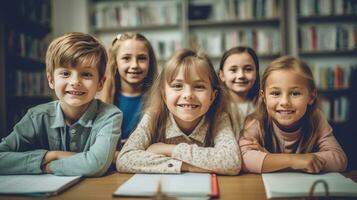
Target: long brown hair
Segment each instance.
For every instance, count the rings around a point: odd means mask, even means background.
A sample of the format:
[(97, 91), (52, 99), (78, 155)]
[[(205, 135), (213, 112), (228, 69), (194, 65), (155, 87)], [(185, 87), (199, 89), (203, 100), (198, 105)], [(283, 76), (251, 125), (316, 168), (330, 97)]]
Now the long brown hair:
[(112, 42), (111, 48), (109, 50), (109, 60), (106, 72), (106, 80), (104, 84), (103, 89), (101, 93), (101, 98), (104, 102), (112, 104), (115, 102), (116, 93), (120, 90), (120, 76), (118, 70), (117, 56), (120, 45), (126, 40), (132, 39), (143, 42), (148, 51), (149, 59), (149, 70), (147, 75), (143, 82), (143, 92), (145, 93), (152, 85), (154, 80), (157, 76), (158, 71), (156, 57), (153, 49), (150, 43), (145, 36), (139, 33), (129, 32), (125, 32), (125, 33), (117, 35)]
[(311, 70), (307, 64), (301, 60), (290, 56), (284, 56), (275, 60), (267, 66), (262, 76), (261, 83), (261, 93), (258, 102), (258, 106), (255, 112), (249, 116), (248, 122), (252, 119), (257, 119), (260, 123), (260, 127), (263, 132), (264, 141), (259, 141), (268, 151), (273, 152), (279, 152), (283, 151), (279, 147), (277, 137), (273, 129), (273, 122), (267, 111), (266, 105), (263, 99), (266, 87), (266, 83), (267, 79), (272, 72), (281, 70), (285, 70), (300, 75), (302, 79), (306, 80), (306, 86), (310, 94), (315, 98), (314, 102), (310, 105), (308, 105), (306, 112), (302, 119), (302, 132), (303, 134), (300, 141), (301, 153), (305, 153), (313, 151), (314, 147), (316, 143), (317, 137), (314, 133), (316, 129), (318, 112), (317, 107), (318, 107), (317, 90), (316, 86)]
[(186, 49), (182, 49), (175, 52), (173, 56), (168, 60), (165, 66), (162, 70), (158, 78), (150, 89), (148, 95), (148, 99), (144, 105), (144, 112), (150, 116), (149, 131), (151, 134), (153, 143), (159, 142), (163, 142), (165, 138), (166, 128), (166, 124), (169, 117), (169, 111), (164, 101), (165, 94), (164, 93), (165, 84), (172, 82), (181, 69), (184, 69), (185, 77), (190, 78), (190, 70), (198, 70), (200, 75), (203, 76), (208, 77), (211, 83), (212, 88), (217, 91), (217, 94), (209, 109), (205, 115), (208, 126), (208, 131), (205, 138), (205, 146), (213, 146), (213, 139), (216, 127), (217, 120), (226, 109), (224, 99), (225, 101), (224, 93), (222, 90), (222, 86), (210, 60), (204, 53)]
[(237, 54), (247, 53), (250, 55), (254, 62), (256, 71), (256, 79), (252, 87), (249, 91), (247, 95), (247, 98), (253, 102), (255, 105), (257, 102), (257, 100), (259, 96), (260, 83), (259, 85), (260, 78), (259, 71), (259, 63), (257, 55), (254, 50), (249, 47), (241, 46), (236, 46), (238, 47), (233, 47), (225, 52), (224, 53), (221, 59), (219, 67), (219, 70), (223, 70), (224, 64), (228, 57), (232, 55)]

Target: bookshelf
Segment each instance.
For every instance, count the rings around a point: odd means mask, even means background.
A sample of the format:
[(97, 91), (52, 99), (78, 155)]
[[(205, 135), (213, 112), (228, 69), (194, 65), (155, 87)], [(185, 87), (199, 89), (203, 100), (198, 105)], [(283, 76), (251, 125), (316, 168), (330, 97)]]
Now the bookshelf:
[[(199, 48), (205, 50), (213, 60), (216, 68), (221, 56), (225, 50), (235, 45), (245, 45), (252, 46), (258, 53), (260, 61), (267, 63), (285, 53), (285, 48), (284, 29), (285, 24), (283, 14), (284, 1), (278, 0), (254, 0), (250, 1), (228, 0), (217, 1), (211, 0), (151, 0), (149, 5), (145, 0), (128, 1), (130, 0), (108, 1), (89, 0), (89, 5), (91, 24), (90, 28), (91, 32), (97, 36), (108, 46), (116, 34), (126, 31), (135, 31), (143, 33), (151, 42), (156, 53), (158, 59), (161, 64), (177, 49), (183, 47)], [(131, 18), (126, 17), (123, 15), (136, 16)]]
[[(357, 115), (357, 106), (353, 104), (357, 99), (356, 67), (357, 63), (357, 46), (355, 37), (357, 29), (357, 1), (351, 0), (222, 0), (152, 0), (149, 5), (145, 0), (129, 0), (109, 1), (89, 0), (90, 17), (91, 21), (90, 30), (108, 45), (116, 34), (125, 31), (137, 31), (143, 33), (151, 41), (161, 63), (177, 48), (184, 47), (201, 48), (208, 53), (217, 69), (221, 55), (225, 50), (234, 45), (246, 45), (255, 49), (258, 55), (260, 64), (260, 71), (264, 70), (266, 65), (274, 59), (282, 55), (291, 55), (299, 57), (306, 61), (312, 68), (318, 83), (320, 96), (324, 99), (322, 101), (323, 108), (333, 127), (336, 137), (346, 150), (347, 154), (353, 157), (351, 166), (357, 169), (357, 157), (351, 153), (357, 151), (356, 147), (352, 143), (357, 136), (351, 132), (357, 128), (352, 118)], [(131, 16), (138, 16), (138, 7), (145, 13), (150, 13), (151, 7), (161, 7), (168, 4), (177, 9), (171, 12), (175, 21), (157, 23), (149, 22), (142, 24), (137, 19), (123, 23), (114, 22), (110, 26), (105, 26), (107, 19), (125, 20), (121, 17), (116, 17), (122, 8), (126, 8)], [(160, 8), (156, 8), (156, 12), (161, 13)], [(143, 18), (151, 18), (147, 16)]]
[(357, 114), (357, 109), (353, 102), (357, 101), (357, 40), (356, 36), (357, 32), (357, 2), (348, 0), (317, 0), (313, 1), (305, 0), (297, 0), (295, 10), (296, 29), (297, 55), (307, 62), (312, 68), (317, 85), (319, 89), (321, 108), (332, 126), (336, 137), (345, 150), (349, 158), (349, 168), (357, 168), (357, 155), (354, 153), (357, 149), (353, 143), (357, 138), (353, 131), (357, 127), (354, 119)]
[(132, 1), (128, 0), (110, 1), (103, 1), (89, 0), (90, 25), (90, 32), (102, 40), (107, 47), (109, 47), (113, 38), (119, 33), (131, 31), (143, 33), (150, 41), (153, 47), (160, 65), (170, 56), (172, 55), (175, 50), (184, 47), (186, 23), (182, 16), (186, 16), (184, 8), (186, 1), (176, 0), (153, 0), (149, 3), (144, 0), (140, 0)]
[(3, 130), (0, 137), (3, 137), (10, 133), (13, 127), (23, 116), (28, 108), (38, 104), (47, 102), (53, 99), (47, 83), (45, 72), (45, 53), (51, 38), (51, 1), (43, 0), (17, 0), (8, 2), (1, 7), (1, 19), (0, 38), (1, 42), (0, 51), (0, 77), (2, 81), (1, 86), (1, 94), (2, 98), (0, 106), (1, 112), (1, 130)]
[(276, 0), (254, 0), (250, 1), (230, 0), (217, 1), (209, 0), (204, 1), (198, 0), (190, 0), (188, 11), (189, 11), (188, 22), (191, 47), (204, 49), (208, 53), (217, 69), (221, 57), (224, 51), (234, 46), (250, 46), (257, 52), (262, 71), (265, 64), (285, 53), (285, 48), (284, 27), (285, 23), (283, 13), (284, 1)]

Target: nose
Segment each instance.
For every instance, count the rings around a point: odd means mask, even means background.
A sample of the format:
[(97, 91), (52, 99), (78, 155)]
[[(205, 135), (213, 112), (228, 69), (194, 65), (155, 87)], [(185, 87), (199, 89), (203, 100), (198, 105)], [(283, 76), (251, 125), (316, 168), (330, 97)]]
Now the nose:
[(282, 106), (286, 106), (290, 105), (290, 96), (287, 94), (284, 95), (283, 94), (280, 100), (281, 107)]
[(244, 78), (245, 77), (245, 73), (244, 73), (243, 69), (239, 68), (237, 71), (236, 77), (240, 79)]
[(185, 100), (189, 100), (193, 98), (193, 96), (192, 89), (189, 87), (185, 87), (183, 93), (183, 99)]
[(132, 59), (131, 68), (138, 68), (139, 67), (139, 63), (138, 59)]
[(74, 87), (78, 87), (81, 86), (81, 81), (79, 77), (77, 76), (79, 75), (73, 74), (70, 80), (70, 85)]

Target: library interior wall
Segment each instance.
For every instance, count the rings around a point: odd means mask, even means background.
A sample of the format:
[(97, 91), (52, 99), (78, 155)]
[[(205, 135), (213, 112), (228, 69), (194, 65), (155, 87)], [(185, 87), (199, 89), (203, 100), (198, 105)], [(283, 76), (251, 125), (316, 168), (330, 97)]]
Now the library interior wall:
[(88, 4), (88, 0), (59, 0), (61, 1), (56, 0), (52, 0), (53, 12), (52, 16), (53, 32), (53, 37), (57, 37), (61, 35), (66, 32), (80, 32), (89, 33), (89, 26), (88, 7), (87, 9)]

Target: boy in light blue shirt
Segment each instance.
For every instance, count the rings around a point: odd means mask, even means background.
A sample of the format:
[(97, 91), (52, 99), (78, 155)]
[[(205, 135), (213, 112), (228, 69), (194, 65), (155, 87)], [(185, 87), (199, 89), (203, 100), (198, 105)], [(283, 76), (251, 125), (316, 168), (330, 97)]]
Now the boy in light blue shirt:
[(101, 90), (105, 79), (104, 74), (107, 61), (106, 50), (98, 40), (88, 34), (78, 33), (67, 33), (51, 42), (46, 54), (46, 71), (50, 88), (54, 90), (58, 100), (31, 108), (7, 137), (3, 138), (0, 144), (0, 174), (32, 174), (51, 173), (57, 175), (69, 175), (100, 176), (106, 172), (112, 162), (118, 140), (121, 134), (122, 112), (115, 106), (104, 103), (94, 98), (97, 92)]

